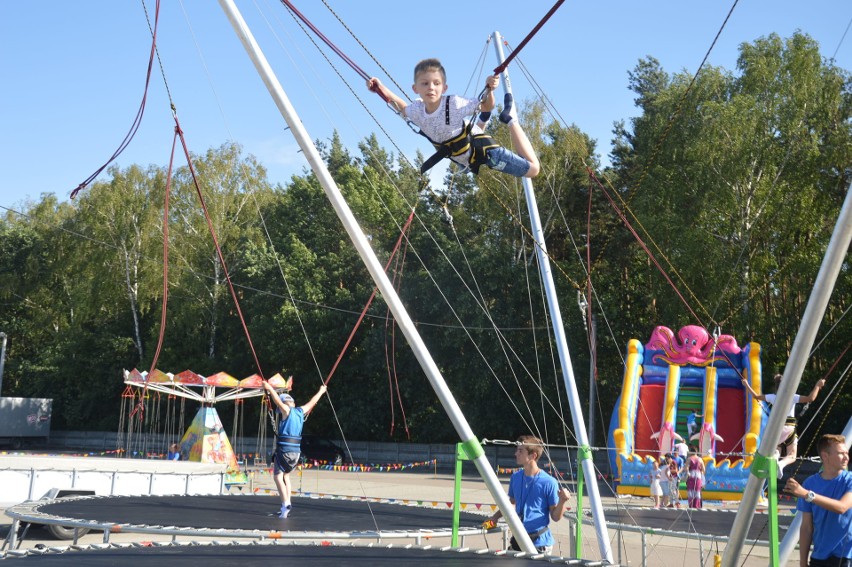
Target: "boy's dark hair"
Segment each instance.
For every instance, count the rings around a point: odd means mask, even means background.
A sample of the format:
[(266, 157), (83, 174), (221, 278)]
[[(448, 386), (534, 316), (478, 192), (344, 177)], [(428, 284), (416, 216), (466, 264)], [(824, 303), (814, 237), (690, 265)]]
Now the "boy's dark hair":
[(540, 458), (543, 452), (543, 442), (538, 438), (531, 435), (523, 435), (518, 438), (518, 442), (526, 449), (529, 454), (535, 455), (536, 459)]
[(825, 434), (821, 436), (818, 442), (817, 449), (819, 454), (821, 454), (828, 451), (831, 446), (835, 444), (840, 444), (845, 446), (846, 440), (843, 435), (835, 434)]
[(418, 62), (414, 69), (414, 80), (416, 81), (419, 74), (426, 71), (438, 70), (440, 73), (445, 84), (446, 82), (446, 71), (438, 58), (427, 58)]

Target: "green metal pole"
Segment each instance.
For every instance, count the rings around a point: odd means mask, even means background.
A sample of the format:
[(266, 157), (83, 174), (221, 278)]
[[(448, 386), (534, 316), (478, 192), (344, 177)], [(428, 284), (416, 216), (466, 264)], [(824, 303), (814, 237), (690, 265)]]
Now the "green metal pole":
[(467, 457), (462, 444), (458, 443), (456, 447), (455, 472), (454, 485), (453, 516), (451, 547), (459, 547), (458, 534), (460, 519), (460, 497), (461, 487), (462, 461)]
[(580, 463), (585, 460), (592, 460), (591, 448), (587, 445), (583, 445), (578, 448), (577, 457), (577, 464), (576, 468), (578, 472), (576, 491), (577, 504), (576, 511), (575, 558), (582, 559), (582, 517), (583, 503), (584, 475), (583, 468)]
[(760, 479), (768, 481), (768, 488), (770, 540), (769, 542), (770, 560), (769, 565), (772, 567), (779, 567), (780, 559), (780, 545), (778, 526), (777, 472), (777, 468), (778, 464), (775, 458), (767, 457), (757, 452), (754, 456), (750, 469), (752, 475)]
[(582, 508), (582, 497), (584, 478), (583, 469), (578, 466), (577, 484), (576, 488), (577, 500), (575, 538), (575, 558), (582, 559), (582, 545), (581, 541), (582, 535), (582, 516), (581, 512)]
[(777, 476), (778, 464), (776, 458), (768, 459), (769, 495), (769, 514), (770, 536), (769, 548), (770, 550), (770, 567), (779, 567), (780, 559), (780, 545), (779, 534), (778, 511)]

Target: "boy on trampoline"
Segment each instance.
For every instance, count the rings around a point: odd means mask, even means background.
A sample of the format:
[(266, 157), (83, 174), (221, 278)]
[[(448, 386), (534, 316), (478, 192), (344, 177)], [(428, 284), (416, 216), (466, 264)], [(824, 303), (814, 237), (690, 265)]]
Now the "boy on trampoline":
[(443, 158), (447, 157), (476, 174), (482, 165), (516, 177), (534, 178), (540, 171), (539, 160), (518, 120), (511, 93), (506, 93), (504, 100), (504, 107), (499, 116), (500, 121), (508, 125), (513, 146), (517, 149), (518, 155), (500, 146), (489, 136), (482, 131), (482, 125), (487, 119), (481, 119), (479, 124), (464, 119), (479, 112), (488, 113), (496, 106), (493, 92), (499, 84), (499, 75), (489, 76), (486, 81), (486, 93), (483, 100), (469, 99), (455, 95), (445, 95), (448, 88), (445, 69), (437, 58), (423, 59), (415, 66), (413, 90), (421, 98), (410, 104), (384, 86), (378, 78), (370, 78), (367, 85), (370, 90), (379, 94), (399, 111), (404, 118), (420, 128), (421, 133), (439, 150), (422, 165), (421, 172), (425, 172)]
[(274, 481), (281, 497), (281, 507), (278, 517), (283, 519), (288, 517), (292, 509), (291, 500), (291, 487), (290, 474), (298, 464), (301, 450), (300, 446), (303, 427), (306, 416), (310, 413), (327, 389), (325, 384), (321, 385), (316, 394), (306, 403), (300, 407), (296, 407), (293, 397), (286, 393), (279, 394), (270, 383), (264, 379), (263, 386), (277, 407), (281, 415), (276, 434), (276, 446), (273, 458), (274, 468)]
[[(559, 486), (557, 480), (539, 467), (538, 462), (543, 453), (544, 448), (541, 440), (531, 435), (524, 435), (518, 438), (518, 445), (515, 452), (516, 463), (523, 468), (512, 474), (509, 484), (508, 495), (533, 543), (539, 552), (549, 554), (554, 544), (554, 538), (549, 528), (549, 521), (558, 522), (563, 517), (570, 495), (567, 489)], [(499, 509), (486, 523), (493, 526), (502, 515)], [(513, 536), (510, 545), (513, 550), (520, 551), (520, 547)]]

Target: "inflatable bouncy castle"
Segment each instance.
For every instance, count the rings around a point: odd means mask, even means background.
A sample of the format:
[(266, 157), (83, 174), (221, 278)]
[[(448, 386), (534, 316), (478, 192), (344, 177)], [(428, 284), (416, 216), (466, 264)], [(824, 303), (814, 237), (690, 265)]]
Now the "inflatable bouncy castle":
[(683, 438), (703, 456), (706, 468), (703, 498), (707, 500), (740, 500), (749, 474), (749, 467), (759, 444), (767, 416), (760, 403), (747, 393), (741, 382), (744, 377), (757, 392), (761, 387), (760, 344), (751, 342), (742, 350), (733, 336), (723, 335), (714, 338), (703, 328), (691, 325), (682, 328), (676, 335), (667, 327), (657, 326), (646, 345), (635, 339), (629, 340), (621, 393), (617, 401), (610, 423), (608, 442), (610, 463), (616, 479), (617, 494), (650, 495), (651, 458), (658, 459), (666, 453), (671, 453), (676, 439)]

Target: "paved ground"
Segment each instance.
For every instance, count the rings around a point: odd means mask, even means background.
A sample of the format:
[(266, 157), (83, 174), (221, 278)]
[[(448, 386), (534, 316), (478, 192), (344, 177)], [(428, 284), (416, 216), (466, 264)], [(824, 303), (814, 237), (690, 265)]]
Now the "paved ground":
[[(453, 499), (453, 475), (409, 471), (401, 472), (344, 472), (309, 469), (294, 478), (294, 490), (307, 494), (330, 494), (363, 498), (378, 498), (420, 502), (428, 505), (447, 506)], [(713, 565), (713, 555), (717, 549), (717, 543), (700, 542), (693, 538), (664, 536), (651, 534), (644, 536), (644, 554), (641, 534), (610, 529), (609, 534), (614, 557), (620, 564), (638, 566), (647, 565), (652, 566)], [(725, 524), (733, 521), (735, 506), (710, 505), (707, 511), (691, 514), (686, 510), (669, 510), (654, 512), (658, 523), (654, 529), (667, 529), (666, 518), (670, 518), (672, 529), (683, 524), (685, 518), (698, 528), (705, 520)], [(467, 511), (479, 511), (490, 515), (493, 499), (479, 478), (466, 477), (462, 483), (461, 499)], [(621, 508), (620, 514), (624, 515), (635, 509), (637, 517), (648, 513), (651, 500), (639, 498), (615, 498), (603, 488), (605, 509)], [(553, 526), (557, 543), (553, 553), (571, 558), (575, 555), (570, 545), (570, 522), (563, 521)], [(71, 542), (54, 540), (42, 526), (30, 531), (21, 547), (66, 545)], [(250, 475), (249, 484), (237, 490), (259, 493), (275, 491), (269, 473), (258, 471)], [(582, 535), (583, 558), (600, 559), (599, 547), (593, 526), (584, 524)], [(744, 556), (738, 564), (742, 567), (766, 566), (768, 559), (767, 547), (744, 548)], [(503, 544), (499, 534), (468, 537), (463, 546), (498, 548)], [(140, 541), (166, 541), (171, 537), (124, 533), (110, 535), (111, 542)], [(91, 533), (80, 538), (81, 545), (103, 542), (102, 533)], [(0, 519), (0, 537), (6, 538), (11, 519), (4, 515)], [(790, 504), (785, 502), (783, 511), (789, 510)], [(723, 551), (723, 544), (718, 544), (719, 553)]]

